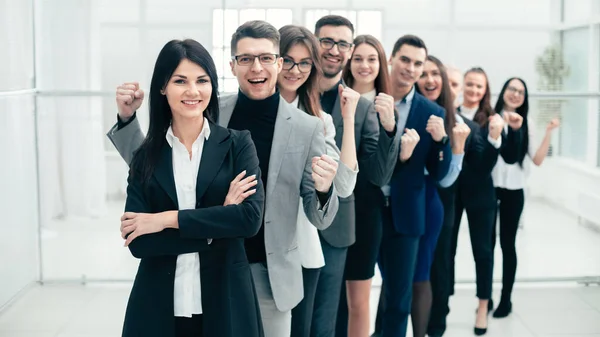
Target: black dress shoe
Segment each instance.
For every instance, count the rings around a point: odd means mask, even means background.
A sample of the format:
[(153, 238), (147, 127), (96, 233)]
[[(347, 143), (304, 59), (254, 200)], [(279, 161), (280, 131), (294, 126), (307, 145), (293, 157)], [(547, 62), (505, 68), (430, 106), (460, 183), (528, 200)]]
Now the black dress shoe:
[(504, 302), (501, 301), (499, 305), (495, 311), (494, 310), (493, 317), (496, 318), (503, 318), (508, 316), (512, 311), (512, 304), (510, 301)]

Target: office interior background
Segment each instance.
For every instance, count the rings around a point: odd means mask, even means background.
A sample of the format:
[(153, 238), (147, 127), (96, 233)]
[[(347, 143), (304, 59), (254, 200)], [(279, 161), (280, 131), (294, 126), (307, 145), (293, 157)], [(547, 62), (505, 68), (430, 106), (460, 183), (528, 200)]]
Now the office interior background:
[[(221, 90), (228, 92), (237, 91), (237, 83), (229, 68), (229, 40), (238, 25), (250, 19), (265, 19), (277, 27), (287, 24), (302, 24), (312, 30), (318, 17), (331, 13), (344, 15), (355, 24), (357, 34), (371, 34), (380, 39), (389, 55), (396, 39), (407, 32), (423, 37), (431, 54), (464, 71), (475, 65), (487, 70), (494, 102), (505, 80), (513, 76), (523, 77), (530, 89), (530, 123), (540, 138), (548, 121), (558, 116), (562, 124), (553, 136), (550, 154), (541, 167), (533, 167), (526, 191), (526, 206), (517, 240), (519, 259), (517, 286), (523, 306), (517, 308), (517, 317), (502, 323), (490, 322), (490, 332), (503, 336), (600, 336), (600, 96), (600, 0), (309, 0), (285, 2), (277, 0), (30, 0), (0, 0), (0, 215), (0, 336), (114, 336), (120, 333), (125, 304), (138, 262), (123, 245), (118, 226), (124, 205), (127, 171), (126, 165), (104, 134), (116, 122), (115, 88), (124, 81), (138, 81), (147, 92), (158, 51), (170, 39), (193, 38), (211, 50), (219, 71)], [(457, 278), (464, 290), (465, 303), (455, 305), (468, 313), (450, 325), (448, 334), (465, 335), (471, 326), (475, 273), (466, 226), (462, 226), (457, 257)], [(148, 126), (147, 104), (143, 104), (138, 116), (144, 128)], [(501, 280), (501, 253), (497, 246), (495, 278)], [(518, 310), (526, 307), (539, 314), (520, 319)], [(552, 298), (560, 293), (558, 305)]]

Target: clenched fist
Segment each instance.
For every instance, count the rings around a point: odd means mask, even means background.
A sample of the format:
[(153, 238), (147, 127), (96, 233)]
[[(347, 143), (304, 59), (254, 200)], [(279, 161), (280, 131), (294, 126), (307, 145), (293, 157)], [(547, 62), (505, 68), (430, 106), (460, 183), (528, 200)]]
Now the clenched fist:
[(118, 110), (119, 117), (124, 121), (128, 120), (133, 114), (141, 105), (144, 98), (144, 92), (139, 87), (139, 82), (127, 82), (117, 87), (116, 95), (116, 99)]
[(507, 124), (514, 130), (518, 130), (522, 127), (523, 121), (523, 117), (519, 114), (515, 112), (504, 112), (504, 119)]
[(442, 140), (443, 137), (447, 135), (445, 130), (444, 123), (444, 119), (440, 117), (433, 115), (431, 115), (428, 121), (426, 129), (427, 132), (430, 133), (434, 141), (438, 142)]
[(560, 126), (560, 122), (558, 118), (554, 118), (548, 123), (547, 128), (547, 132), (550, 132), (555, 129), (559, 127)]
[(342, 118), (345, 120), (354, 120), (357, 105), (360, 98), (360, 94), (349, 87), (344, 87), (341, 83), (338, 87), (338, 91), (339, 95)]
[(488, 117), (489, 125), (489, 134), (492, 139), (497, 140), (498, 140), (504, 127), (504, 122), (503, 118), (499, 115), (495, 113), (494, 115)]
[(312, 162), (312, 177), (315, 183), (315, 189), (320, 192), (324, 193), (328, 192), (332, 184), (334, 178), (337, 172), (338, 164), (337, 162), (327, 155), (323, 155), (319, 157), (313, 157)]
[(384, 129), (389, 132), (393, 132), (396, 122), (394, 112), (394, 101), (393, 97), (384, 93), (379, 93), (375, 99), (375, 109), (379, 115), (379, 118)]
[(399, 161), (403, 162), (407, 160), (411, 157), (414, 150), (416, 146), (420, 139), (419, 134), (413, 129), (405, 129), (405, 133), (401, 136), (401, 149), (399, 157)]
[(471, 129), (464, 123), (457, 123), (452, 130), (452, 154), (464, 154), (465, 143), (467, 138), (471, 131)]

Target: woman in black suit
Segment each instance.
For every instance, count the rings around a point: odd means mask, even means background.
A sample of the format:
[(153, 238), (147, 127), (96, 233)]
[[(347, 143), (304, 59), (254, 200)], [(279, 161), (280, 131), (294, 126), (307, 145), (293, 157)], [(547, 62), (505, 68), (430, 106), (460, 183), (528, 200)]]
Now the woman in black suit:
[[(163, 47), (156, 62), (150, 89), (150, 121), (148, 134), (132, 160), (128, 181), (126, 204), (121, 226), (122, 235), (132, 254), (141, 260), (128, 303), (122, 336), (198, 337), (203, 336), (263, 336), (260, 314), (251, 274), (244, 248), (244, 238), (254, 236), (259, 229), (263, 212), (264, 192), (260, 177), (257, 154), (249, 132), (228, 130), (215, 124), (218, 117), (218, 80), (214, 63), (207, 50), (194, 40), (172, 40)], [(117, 101), (121, 110), (141, 103), (139, 91), (128, 90), (126, 85), (117, 92)]]
[(491, 299), (493, 271), (492, 233), (495, 222), (496, 197), (492, 179), (492, 170), (500, 154), (507, 163), (516, 163), (521, 135), (519, 130), (523, 120), (517, 115), (507, 119), (509, 127), (508, 132), (504, 132), (504, 119), (491, 108), (490, 101), (491, 96), (487, 74), (480, 68), (472, 68), (466, 72), (464, 83), (464, 101), (459, 110), (461, 117), (470, 128), (472, 136), (458, 181), (455, 202), (455, 215), (451, 246), (451, 270), (450, 281), (451, 294), (454, 289), (454, 259), (456, 254), (459, 229), (464, 210), (467, 214), (472, 249), (476, 267), (476, 284), (479, 303), (474, 331), (475, 335), (484, 335), (487, 331), (487, 315), (494, 305)]

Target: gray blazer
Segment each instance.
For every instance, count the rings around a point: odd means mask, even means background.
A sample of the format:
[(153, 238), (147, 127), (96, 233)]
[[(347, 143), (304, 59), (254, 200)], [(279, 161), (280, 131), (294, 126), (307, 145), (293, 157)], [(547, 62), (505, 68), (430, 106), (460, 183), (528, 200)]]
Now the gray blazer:
[[(270, 283), (277, 308), (282, 312), (289, 311), (299, 303), (304, 295), (300, 256), (298, 250), (296, 233), (298, 206), (302, 196), (305, 213), (312, 224), (320, 230), (329, 227), (338, 210), (339, 202), (335, 186), (327, 203), (322, 206), (318, 200), (312, 177), (312, 158), (326, 153), (323, 122), (319, 118), (310, 116), (289, 104), (284, 99), (280, 98), (270, 158), (264, 215), (264, 225), (265, 245)], [(129, 164), (135, 151), (143, 141), (144, 137), (137, 118), (119, 131), (116, 124), (107, 135), (124, 159)], [(220, 97), (220, 108), (219, 125), (226, 127), (230, 121), (237, 99), (237, 94)]]
[[(396, 132), (394, 136), (390, 137), (380, 124), (377, 112), (375, 110), (373, 102), (361, 97), (356, 108), (355, 119), (355, 141), (357, 149), (358, 165), (360, 169), (359, 176), (363, 176), (371, 183), (377, 186), (382, 186), (388, 183), (391, 178), (395, 165), (399, 149), (400, 132)], [(354, 194), (347, 198), (341, 198), (338, 212), (332, 225), (325, 230), (321, 230), (322, 237), (331, 245), (339, 248), (348, 247), (356, 241), (355, 228), (355, 212), (360, 211), (360, 205), (356, 205), (355, 210)], [(343, 132), (343, 122), (340, 104), (338, 96), (331, 114), (336, 130), (335, 142), (341, 147)], [(356, 193), (361, 193), (357, 184)]]

